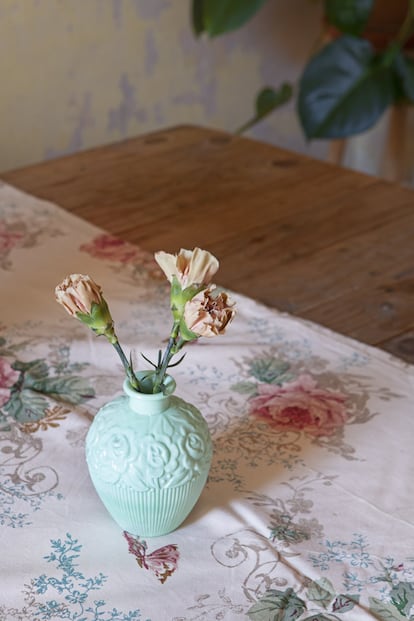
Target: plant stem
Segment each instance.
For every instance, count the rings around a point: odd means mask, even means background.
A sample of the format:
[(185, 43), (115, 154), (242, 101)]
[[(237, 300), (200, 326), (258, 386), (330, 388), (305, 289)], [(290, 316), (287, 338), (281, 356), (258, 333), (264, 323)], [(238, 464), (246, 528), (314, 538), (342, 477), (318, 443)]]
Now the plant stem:
[(172, 328), (169, 340), (162, 359), (161, 363), (158, 367), (155, 374), (155, 378), (153, 388), (153, 393), (159, 392), (163, 382), (169, 363), (173, 355), (176, 353), (175, 349), (176, 341), (179, 331), (179, 321), (175, 321)]
[(141, 388), (138, 380), (131, 370), (131, 367), (125, 354), (119, 342), (115, 336), (115, 339), (112, 343), (120, 358), (122, 363), (128, 379), (133, 389), (141, 393)]
[(413, 33), (414, 29), (414, 3), (410, 1), (409, 7), (406, 16), (402, 25), (396, 37), (395, 42), (401, 48), (404, 46)]

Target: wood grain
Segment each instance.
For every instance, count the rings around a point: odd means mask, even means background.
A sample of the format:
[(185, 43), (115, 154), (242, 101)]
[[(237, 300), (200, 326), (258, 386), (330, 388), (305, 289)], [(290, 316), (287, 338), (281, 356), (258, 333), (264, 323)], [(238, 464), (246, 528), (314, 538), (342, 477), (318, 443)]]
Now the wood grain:
[(204, 246), (221, 258), (220, 283), (269, 305), (309, 319), (365, 342), (377, 345), (414, 363), (414, 192), (409, 189), (251, 140), (204, 128), (182, 126), (2, 174), (1, 179), (28, 192), (52, 201), (85, 219), (150, 251), (161, 249), (175, 251), (182, 247)]

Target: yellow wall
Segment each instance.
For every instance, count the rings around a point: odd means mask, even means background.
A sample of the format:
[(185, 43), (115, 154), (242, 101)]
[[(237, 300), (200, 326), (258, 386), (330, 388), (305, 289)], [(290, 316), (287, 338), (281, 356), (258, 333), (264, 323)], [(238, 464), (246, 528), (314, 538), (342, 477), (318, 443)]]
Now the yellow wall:
[[(237, 32), (212, 40), (196, 40), (190, 30), (190, 0), (0, 0), (0, 138), (0, 171), (181, 123), (194, 123), (233, 131), (250, 116), (256, 91), (265, 84), (277, 85), (286, 79), (295, 80), (308, 56), (320, 25), (320, 4), (307, 0), (271, 0), (254, 20)], [(327, 146), (322, 142), (308, 146), (303, 139), (292, 104), (282, 109), (252, 131), (250, 135), (296, 150), (324, 156)]]

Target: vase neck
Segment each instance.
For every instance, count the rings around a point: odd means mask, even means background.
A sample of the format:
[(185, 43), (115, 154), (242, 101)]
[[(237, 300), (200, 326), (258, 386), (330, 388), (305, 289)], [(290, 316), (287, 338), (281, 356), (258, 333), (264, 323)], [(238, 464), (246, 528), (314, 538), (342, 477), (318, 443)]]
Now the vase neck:
[[(132, 388), (128, 380), (125, 380), (123, 387), (125, 393), (129, 399), (129, 407), (135, 412), (141, 415), (146, 415), (146, 416), (159, 414), (168, 409), (170, 402), (170, 395), (175, 391), (175, 380), (170, 376), (166, 376), (164, 384), (164, 392), (153, 393), (149, 392), (138, 392)], [(148, 372), (145, 376), (145, 372), (138, 372), (137, 376), (141, 381), (143, 376), (148, 377)]]

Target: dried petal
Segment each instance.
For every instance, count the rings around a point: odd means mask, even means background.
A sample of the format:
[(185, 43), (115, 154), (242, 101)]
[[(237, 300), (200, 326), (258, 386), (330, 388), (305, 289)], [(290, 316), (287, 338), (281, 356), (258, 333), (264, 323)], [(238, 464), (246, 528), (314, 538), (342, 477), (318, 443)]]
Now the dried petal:
[(57, 302), (61, 304), (69, 314), (76, 317), (78, 312), (90, 315), (93, 303), (101, 304), (103, 299), (101, 287), (88, 276), (80, 274), (72, 274), (67, 277), (56, 287), (55, 292)]
[(192, 250), (181, 249), (177, 256), (163, 251), (155, 253), (155, 259), (167, 277), (171, 283), (174, 275), (183, 289), (192, 285), (208, 285), (219, 267), (219, 263), (215, 256), (209, 252), (196, 247)]
[(189, 330), (198, 336), (212, 337), (224, 333), (226, 328), (233, 318), (235, 314), (235, 302), (231, 300), (227, 293), (223, 292), (218, 293), (215, 286), (212, 286), (200, 292), (187, 302), (184, 309), (184, 321)]

